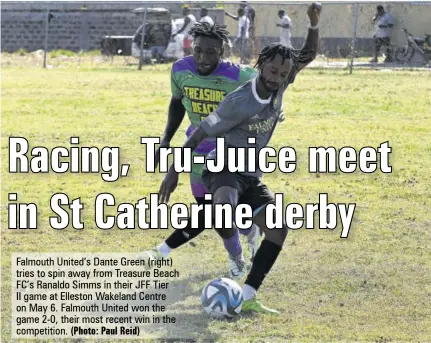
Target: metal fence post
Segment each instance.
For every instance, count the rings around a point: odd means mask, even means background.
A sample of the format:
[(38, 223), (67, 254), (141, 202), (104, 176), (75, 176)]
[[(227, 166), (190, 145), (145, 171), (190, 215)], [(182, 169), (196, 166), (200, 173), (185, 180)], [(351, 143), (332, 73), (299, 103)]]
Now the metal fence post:
[(44, 53), (43, 68), (46, 68), (46, 62), (48, 43), (49, 24), (50, 18), (50, 11), (48, 8), (46, 13), (45, 32), (45, 36), (44, 49)]
[(351, 48), (351, 52), (350, 69), (350, 73), (351, 75), (353, 70), (353, 66), (355, 51), (355, 46), (357, 31), (357, 27), (359, 11), (359, 3), (355, 3), (354, 10), (354, 19), (353, 32)]
[(146, 7), (144, 12), (143, 27), (142, 25), (141, 40), (140, 52), (139, 65), (138, 70), (140, 70), (142, 69), (143, 59), (143, 49), (145, 34), (145, 29), (147, 18), (147, 7)]

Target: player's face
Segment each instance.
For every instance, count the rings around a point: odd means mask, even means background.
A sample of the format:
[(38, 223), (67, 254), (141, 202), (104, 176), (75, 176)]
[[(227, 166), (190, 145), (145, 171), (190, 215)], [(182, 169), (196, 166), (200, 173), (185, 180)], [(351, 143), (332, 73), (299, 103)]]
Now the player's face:
[(269, 62), (264, 65), (260, 74), (260, 78), (265, 88), (268, 92), (275, 92), (287, 78), (291, 70), (293, 65), (291, 60), (289, 59), (284, 60), (284, 63), (281, 55), (277, 54), (272, 61)]
[(217, 40), (212, 38), (204, 37), (197, 37), (194, 41), (193, 55), (197, 68), (198, 72), (202, 75), (208, 75), (212, 73), (217, 67), (223, 53), (223, 49), (221, 43)]

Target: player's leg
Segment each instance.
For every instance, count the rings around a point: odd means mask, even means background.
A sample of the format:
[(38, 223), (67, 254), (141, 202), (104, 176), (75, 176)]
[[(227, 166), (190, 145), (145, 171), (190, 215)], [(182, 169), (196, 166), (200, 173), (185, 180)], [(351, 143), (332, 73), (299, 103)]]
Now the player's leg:
[[(242, 252), (241, 245), (238, 238), (237, 232), (224, 229), (222, 230), (216, 230), (217, 232), (223, 240), (226, 250), (230, 256), (239, 256), (240, 252), (237, 248), (238, 244)], [(247, 230), (239, 230), (239, 233), (246, 236), (250, 260), (252, 261), (257, 250), (259, 242), (260, 234), (260, 230), (258, 226), (253, 224), (251, 228)], [(195, 167), (197, 172), (193, 174), (195, 179), (195, 181), (191, 180), (191, 185), (194, 182), (201, 184), (204, 184), (204, 180), (202, 179), (203, 167), (199, 165)], [(219, 199), (219, 203), (223, 203), (223, 199)]]
[[(196, 197), (204, 197), (206, 193), (211, 193), (204, 184), (204, 181), (202, 176), (203, 172), (203, 165), (199, 164), (193, 164), (192, 168), (192, 172), (190, 175), (190, 182), (192, 190), (192, 194)], [(231, 238), (234, 234), (233, 229), (230, 233), (229, 230), (216, 230), (225, 243), (225, 248), (230, 255), (236, 255), (238, 252), (238, 248), (236, 242), (232, 242), (232, 238)], [(199, 154), (195, 152), (191, 155), (193, 157)], [(242, 252), (241, 246), (239, 242), (239, 248)]]
[(281, 250), (287, 235), (287, 227), (284, 223), (282, 228), (268, 229), (266, 223), (266, 213), (265, 208), (267, 204), (274, 202), (273, 195), (265, 185), (260, 182), (258, 182), (246, 192), (242, 196), (238, 201), (250, 204), (254, 211), (254, 221), (261, 229), (265, 233), (265, 237), (257, 251), (250, 271), (248, 275), (243, 288), (244, 298), (244, 302), (242, 308), (242, 312), (258, 312), (272, 314), (279, 314), (279, 312), (263, 305), (257, 300), (256, 295), (265, 278), (270, 271), (276, 261)]
[[(164, 241), (156, 247), (150, 250), (145, 252), (143, 258), (148, 258), (157, 260), (167, 256), (175, 249), (176, 249), (190, 241), (202, 233), (205, 229), (205, 220), (204, 211), (200, 211), (198, 214), (198, 218), (199, 228), (195, 229), (191, 229), (191, 221), (189, 216), (188, 224), (186, 228), (180, 230), (176, 230)], [(211, 201), (205, 200), (204, 196), (208, 192), (203, 184), (202, 177), (202, 171), (203, 167), (200, 165), (192, 164), (192, 171), (190, 174), (190, 182), (192, 194), (199, 205), (211, 204)], [(193, 153), (193, 156), (200, 155), (207, 156), (204, 154)]]
[[(174, 230), (168, 238), (157, 246), (150, 250), (143, 252), (140, 258), (147, 260), (149, 259), (154, 260), (159, 260), (168, 256), (173, 250), (178, 248), (190, 241), (202, 233), (205, 229), (205, 220), (204, 211), (200, 211), (198, 214), (198, 218), (199, 228), (191, 228), (191, 219), (189, 216), (187, 226), (183, 229)], [(212, 203), (203, 198), (195, 198), (197, 204), (202, 205)]]
[[(238, 201), (239, 197), (245, 186), (240, 181), (235, 173), (231, 173), (226, 169), (219, 173), (212, 173), (206, 170), (203, 173), (203, 179), (205, 186), (213, 195), (213, 204), (230, 204), (234, 209)], [(229, 270), (230, 276), (234, 279), (240, 279), (246, 272), (246, 265), (241, 246), (238, 229), (234, 227), (231, 229), (224, 228), (220, 229), (215, 229), (222, 239), (226, 250), (229, 256)]]

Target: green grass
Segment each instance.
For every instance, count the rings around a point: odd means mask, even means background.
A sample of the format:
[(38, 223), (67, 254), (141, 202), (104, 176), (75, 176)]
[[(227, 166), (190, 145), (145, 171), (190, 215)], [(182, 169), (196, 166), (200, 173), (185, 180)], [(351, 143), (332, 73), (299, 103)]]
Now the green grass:
[[(180, 279), (171, 281), (176, 293), (168, 306), (179, 312), (176, 324), (159, 333), (160, 337), (185, 337), (224, 342), (321, 342), (429, 342), (431, 338), (431, 213), (431, 136), (431, 74), (423, 72), (394, 71), (390, 73), (360, 70), (350, 75), (344, 70), (305, 70), (285, 95), (286, 120), (277, 130), (271, 143), (273, 147), (291, 146), (296, 149), (298, 164), (296, 172), (291, 174), (274, 173), (265, 176), (265, 181), (273, 191), (284, 193), (289, 201), (301, 203), (317, 202), (319, 193), (329, 193), (329, 202), (358, 204), (348, 239), (340, 239), (341, 226), (332, 231), (302, 229), (290, 232), (279, 259), (260, 290), (260, 297), (265, 303), (282, 311), (282, 316), (276, 319), (264, 316), (247, 316), (231, 322), (209, 320), (201, 312), (199, 295), (204, 284), (211, 279), (224, 274), (227, 268), (223, 246), (214, 232), (208, 231), (195, 240), (196, 248), (188, 245), (171, 254), (181, 274)], [(135, 68), (108, 64), (98, 68), (91, 68), (91, 64), (47, 70), (32, 66), (19, 67), (9, 63), (2, 66), (2, 126), (1, 130), (2, 184), (2, 342), (11, 342), (11, 253), (16, 252), (114, 252), (135, 253), (152, 247), (168, 236), (171, 230), (100, 230), (94, 226), (92, 207), (97, 193), (108, 192), (114, 195), (118, 204), (124, 202), (133, 203), (157, 190), (164, 175), (145, 173), (145, 153), (139, 137), (160, 135), (164, 129), (170, 93), (169, 65), (146, 67), (139, 73)], [(104, 182), (98, 174), (8, 174), (8, 136), (24, 136), (31, 146), (69, 146), (69, 138), (78, 135), (82, 146), (118, 146), (121, 150), (121, 162), (131, 164), (129, 175), (113, 183)], [(393, 151), (390, 156), (391, 174), (358, 172), (314, 175), (307, 172), (307, 150), (309, 146), (375, 147), (388, 140)], [(63, 191), (72, 199), (80, 197), (85, 207), (82, 219), (86, 224), (84, 230), (54, 230), (48, 225), (50, 196)], [(36, 202), (39, 212), (39, 228), (31, 231), (7, 229), (7, 195), (11, 192), (18, 193), (18, 202)], [(192, 202), (187, 175), (181, 175), (179, 187), (172, 197), (172, 202)], [(184, 140), (185, 122), (173, 141), (172, 146), (180, 146)]]

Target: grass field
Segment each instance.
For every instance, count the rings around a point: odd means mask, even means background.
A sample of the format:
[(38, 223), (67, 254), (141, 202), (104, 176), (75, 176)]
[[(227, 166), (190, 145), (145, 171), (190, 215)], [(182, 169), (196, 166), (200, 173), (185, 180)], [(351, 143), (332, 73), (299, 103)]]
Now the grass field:
[[(259, 297), (266, 303), (283, 312), (278, 319), (264, 316), (247, 316), (231, 322), (209, 320), (200, 309), (200, 293), (206, 282), (225, 273), (227, 268), (223, 246), (214, 232), (209, 230), (195, 240), (196, 246), (186, 245), (171, 255), (182, 276), (173, 281), (168, 307), (177, 312), (177, 323), (158, 332), (159, 337), (186, 337), (203, 341), (238, 342), (431, 342), (431, 97), (431, 74), (427, 72), (401, 71), (355, 71), (351, 76), (344, 70), (305, 70), (285, 96), (286, 120), (277, 130), (272, 142), (273, 147), (292, 146), (298, 154), (298, 168), (294, 174), (275, 173), (264, 176), (272, 191), (283, 192), (289, 201), (301, 203), (318, 202), (318, 193), (328, 193), (330, 203), (357, 203), (353, 224), (348, 239), (340, 239), (340, 226), (334, 230), (302, 229), (290, 232), (278, 261), (262, 286)], [(145, 155), (139, 137), (162, 135), (170, 94), (169, 65), (147, 66), (140, 73), (133, 67), (103, 65), (93, 69), (90, 65), (72, 66), (47, 70), (8, 63), (2, 67), (2, 125), (1, 129), (2, 185), (2, 342), (11, 342), (11, 253), (16, 252), (112, 252), (135, 253), (152, 247), (167, 236), (172, 230), (100, 230), (94, 226), (92, 207), (97, 193), (111, 192), (118, 202), (132, 203), (158, 190), (163, 174), (145, 174)], [(131, 164), (129, 175), (113, 183), (104, 182), (98, 174), (8, 174), (8, 136), (24, 136), (31, 146), (69, 146), (69, 138), (78, 135), (82, 146), (118, 146), (121, 150), (121, 162)], [(393, 173), (311, 174), (307, 173), (307, 150), (309, 146), (353, 147), (357, 149), (366, 146), (376, 147), (387, 140), (392, 148), (389, 162), (393, 169)], [(80, 197), (85, 206), (82, 219), (86, 224), (84, 230), (54, 230), (48, 225), (50, 196), (62, 191), (72, 199)], [(39, 225), (37, 230), (7, 230), (7, 193), (17, 192), (19, 202), (33, 202), (38, 205)], [(192, 202), (187, 175), (181, 175), (179, 187), (170, 202)], [(185, 122), (171, 145), (180, 146), (184, 139)]]

